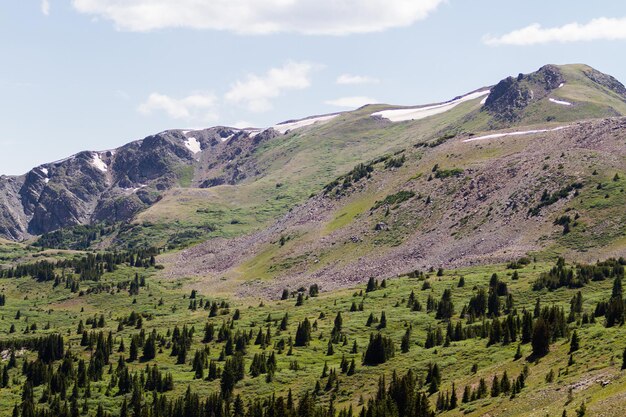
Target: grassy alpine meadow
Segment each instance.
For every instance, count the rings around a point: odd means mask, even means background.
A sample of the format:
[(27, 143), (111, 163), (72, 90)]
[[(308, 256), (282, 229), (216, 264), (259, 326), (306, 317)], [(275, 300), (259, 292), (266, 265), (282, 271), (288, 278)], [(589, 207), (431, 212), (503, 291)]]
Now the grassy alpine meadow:
[(624, 364), (623, 302), (621, 290), (625, 260), (614, 260), (592, 265), (573, 265), (563, 261), (523, 258), (516, 262), (451, 270), (416, 271), (406, 276), (385, 280), (373, 278), (352, 288), (328, 292), (314, 284), (309, 288), (288, 288), (272, 300), (227, 297), (219, 298), (193, 290), (195, 280), (166, 281), (156, 273), (161, 266), (148, 253), (98, 254), (77, 252), (49, 257), (36, 263), (14, 264), (0, 277), (0, 343), (2, 347), (0, 415), (120, 415), (202, 415), (209, 410), (246, 415), (273, 407), (292, 415), (369, 414), (383, 405), (393, 410), (413, 402), (414, 414), (531, 416), (582, 415), (622, 416), (626, 412)]

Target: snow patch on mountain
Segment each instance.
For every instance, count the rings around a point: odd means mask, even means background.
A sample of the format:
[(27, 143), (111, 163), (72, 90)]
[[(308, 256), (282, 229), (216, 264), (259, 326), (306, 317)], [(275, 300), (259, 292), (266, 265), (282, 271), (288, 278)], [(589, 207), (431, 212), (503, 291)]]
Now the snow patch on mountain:
[(273, 126), (272, 125), (273, 129), (283, 134), (291, 130), (297, 129), (319, 123), (324, 123), (329, 121), (333, 119), (340, 114), (332, 114), (328, 115), (315, 117), (294, 121), (280, 123)]
[(550, 132), (558, 131), (570, 127), (570, 125), (565, 125), (567, 126), (562, 126), (551, 129), (543, 129), (523, 131), (511, 132), (501, 133), (469, 138), (462, 141), (463, 142), (470, 142), (491, 139), (512, 136), (516, 136), (534, 134)]
[(401, 109), (385, 110), (373, 113), (371, 116), (376, 117), (381, 117), (389, 120), (395, 122), (414, 120), (418, 120), (449, 111), (461, 103), (485, 96), (489, 94), (491, 90), (485, 90), (483, 91), (473, 92), (459, 98), (443, 103), (424, 107)]
[(558, 100), (551, 98), (549, 98), (549, 101), (553, 103), (561, 105), (570, 106), (573, 104), (571, 103), (566, 101)]
[(185, 145), (191, 152), (195, 154), (201, 152), (201, 146), (199, 141), (194, 137), (190, 137), (185, 141)]
[(93, 156), (92, 163), (96, 168), (102, 172), (107, 172), (108, 168), (105, 162), (101, 159), (100, 154), (96, 153), (93, 153), (92, 156)]

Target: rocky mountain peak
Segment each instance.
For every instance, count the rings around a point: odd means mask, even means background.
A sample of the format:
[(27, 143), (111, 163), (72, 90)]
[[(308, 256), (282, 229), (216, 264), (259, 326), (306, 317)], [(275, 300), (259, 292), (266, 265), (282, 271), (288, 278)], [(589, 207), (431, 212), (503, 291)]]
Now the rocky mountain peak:
[(539, 100), (545, 97), (553, 90), (558, 88), (565, 80), (561, 71), (556, 65), (545, 65), (535, 72), (528, 74), (520, 74), (515, 78), (510, 76), (502, 80), (492, 88), (490, 94), (485, 103), (485, 109), (491, 113), (498, 119), (510, 122), (514, 121), (518, 119), (521, 111), (528, 106), (531, 102)]

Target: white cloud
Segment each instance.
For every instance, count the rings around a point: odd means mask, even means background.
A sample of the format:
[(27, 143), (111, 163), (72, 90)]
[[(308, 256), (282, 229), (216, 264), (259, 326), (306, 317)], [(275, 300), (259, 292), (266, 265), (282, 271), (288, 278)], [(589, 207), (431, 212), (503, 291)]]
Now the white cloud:
[(174, 119), (193, 120), (204, 122), (210, 122), (217, 120), (217, 114), (215, 113), (216, 99), (214, 95), (203, 93), (193, 94), (180, 99), (173, 98), (169, 96), (157, 93), (152, 93), (138, 108), (139, 112), (145, 115), (149, 115), (156, 111), (163, 111), (170, 117)]
[(50, 11), (50, 5), (49, 0), (42, 0), (41, 3), (41, 11), (45, 16), (49, 15)]
[(604, 40), (626, 40), (626, 18), (610, 18), (603, 17), (592, 20), (585, 24), (571, 23), (558, 27), (546, 28), (542, 28), (540, 24), (536, 23), (498, 37), (487, 35), (483, 39), (486, 44), (494, 46), (501, 45), (524, 45), (543, 44), (553, 42), (570, 42)]
[(353, 108), (358, 108), (367, 104), (371, 104), (378, 103), (378, 100), (370, 97), (360, 96), (354, 96), (352, 97), (344, 97), (326, 101), (326, 104), (338, 107)]
[(279, 68), (272, 68), (265, 75), (261, 76), (253, 74), (249, 74), (245, 80), (235, 82), (225, 96), (226, 101), (243, 106), (253, 112), (264, 112), (272, 109), (271, 99), (275, 98), (282, 94), (285, 90), (303, 90), (311, 85), (310, 74), (314, 67), (312, 64), (304, 62), (290, 62)]
[(223, 30), (246, 34), (263, 34), (283, 32), (299, 33), (313, 35), (344, 35), (348, 34), (377, 32), (396, 27), (405, 27), (425, 18), (446, 0), (204, 0), (72, 0), (73, 6), (79, 12), (112, 20), (119, 30), (142, 32), (166, 28), (185, 28)]
[(341, 74), (336, 80), (336, 84), (349, 85), (364, 84), (373, 83), (377, 83), (380, 81), (373, 77), (357, 75), (347, 74)]

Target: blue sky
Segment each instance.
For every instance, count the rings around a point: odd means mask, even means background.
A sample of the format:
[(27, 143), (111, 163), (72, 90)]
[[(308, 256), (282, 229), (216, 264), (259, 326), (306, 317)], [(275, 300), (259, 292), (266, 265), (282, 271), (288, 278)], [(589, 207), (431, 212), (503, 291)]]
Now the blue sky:
[(0, 174), (22, 174), (32, 167), (84, 150), (108, 149), (165, 129), (225, 125), (264, 127), (288, 119), (343, 110), (371, 101), (396, 104), (421, 104), (442, 101), (518, 73), (532, 71), (547, 63), (586, 63), (626, 82), (626, 4), (620, 1), (600, 0), (517, 1), (489, 0), (126, 0), (21, 0), (0, 3), (0, 125)]

